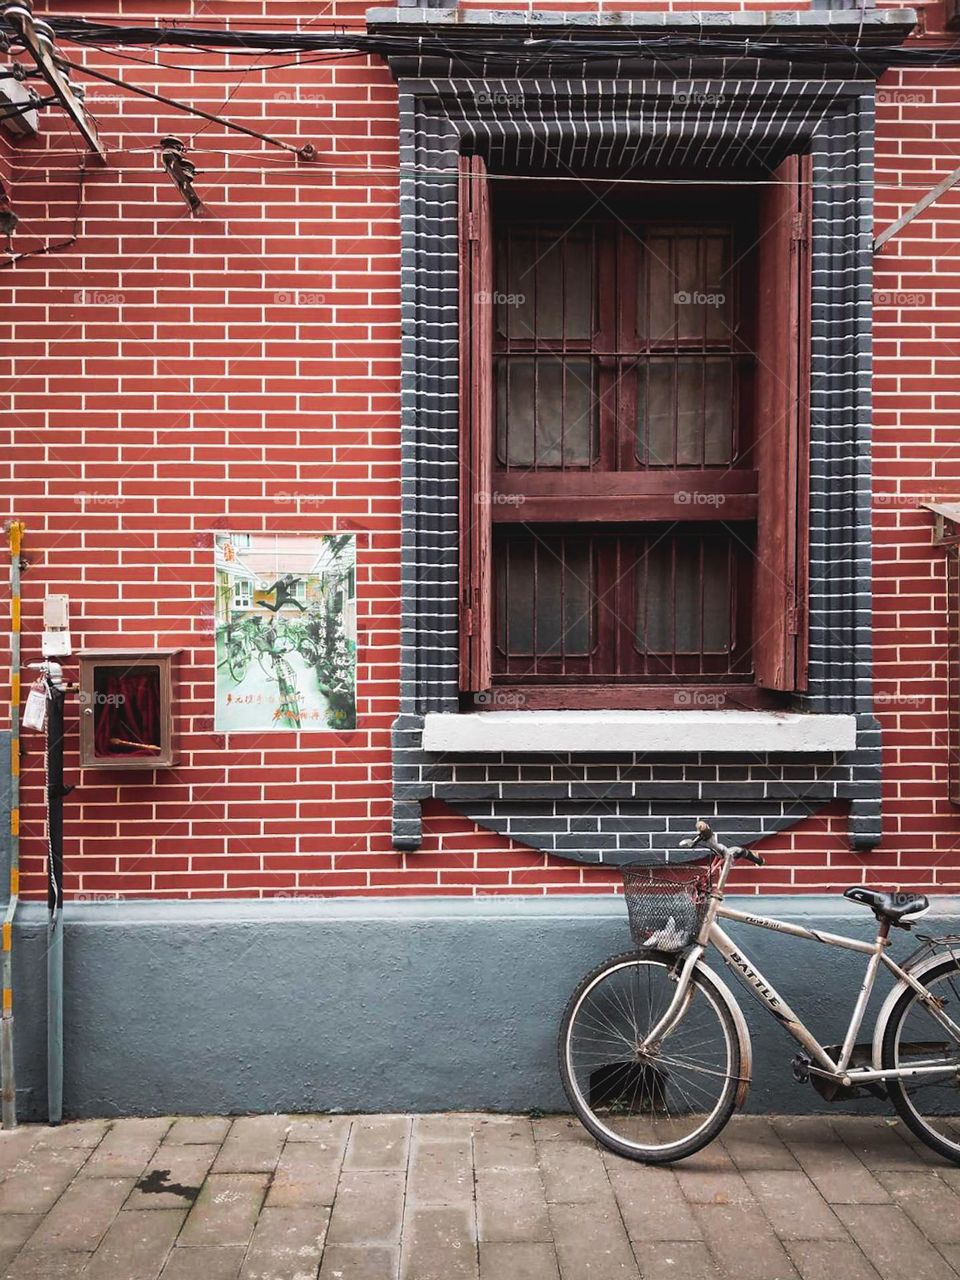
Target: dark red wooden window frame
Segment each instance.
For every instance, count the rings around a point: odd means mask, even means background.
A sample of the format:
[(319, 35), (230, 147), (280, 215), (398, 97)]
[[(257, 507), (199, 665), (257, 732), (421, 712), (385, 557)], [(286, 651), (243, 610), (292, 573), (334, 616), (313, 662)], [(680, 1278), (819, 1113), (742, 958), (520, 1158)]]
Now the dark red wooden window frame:
[(599, 682), (574, 676), (541, 682), (493, 672), (493, 525), (522, 524), (556, 531), (602, 525), (609, 532), (658, 521), (703, 521), (703, 511), (676, 504), (678, 488), (724, 494), (723, 522), (755, 522), (753, 625), (751, 639), (754, 674), (750, 684), (735, 676), (703, 686), (703, 699), (729, 686), (729, 705), (759, 705), (805, 686), (806, 499), (809, 284), (809, 164), (793, 156), (761, 188), (755, 258), (757, 312), (762, 318), (752, 338), (752, 451), (745, 464), (727, 469), (624, 469), (588, 469), (514, 472), (496, 465), (493, 380), (494, 234), (490, 186), (482, 158), (460, 157), (461, 304), (460, 383), (461, 528), (461, 690), (476, 694), (496, 684), (509, 686), (528, 707), (676, 706), (677, 683), (691, 695), (689, 705), (702, 705), (694, 675), (674, 674), (670, 687), (629, 671)]

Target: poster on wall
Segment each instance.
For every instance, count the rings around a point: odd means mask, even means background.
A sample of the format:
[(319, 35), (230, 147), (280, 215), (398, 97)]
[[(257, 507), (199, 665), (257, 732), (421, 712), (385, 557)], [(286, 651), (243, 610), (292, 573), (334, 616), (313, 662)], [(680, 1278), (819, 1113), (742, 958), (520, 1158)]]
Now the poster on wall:
[(217, 732), (260, 732), (272, 730), (346, 731), (356, 728), (356, 550), (354, 534), (311, 536), (227, 533), (215, 535), (216, 627), (215, 726)]

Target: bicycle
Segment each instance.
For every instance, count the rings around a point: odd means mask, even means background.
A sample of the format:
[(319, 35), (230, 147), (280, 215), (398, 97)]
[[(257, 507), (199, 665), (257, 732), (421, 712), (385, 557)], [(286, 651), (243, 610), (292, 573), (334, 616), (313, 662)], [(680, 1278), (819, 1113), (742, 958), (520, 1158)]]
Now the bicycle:
[(245, 629), (242, 623), (228, 623), (218, 630), (217, 638), (224, 641), (226, 653), (223, 659), (218, 663), (219, 667), (226, 666), (235, 682), (239, 684), (243, 680), (249, 666), (250, 656)]
[[(745, 1099), (751, 1078), (751, 1043), (744, 1016), (730, 988), (703, 961), (711, 945), (759, 1002), (802, 1046), (793, 1064), (795, 1079), (809, 1080), (828, 1101), (870, 1094), (889, 1100), (915, 1135), (950, 1161), (960, 1160), (960, 936), (924, 936), (921, 947), (900, 965), (887, 954), (891, 927), (908, 930), (930, 907), (924, 894), (895, 894), (856, 885), (843, 896), (872, 909), (877, 920), (877, 935), (872, 943), (724, 906), (724, 889), (733, 864), (743, 859), (762, 867), (764, 858), (749, 849), (720, 844), (707, 821), (699, 821), (695, 837), (679, 842), (683, 848), (702, 847), (713, 855), (709, 864), (623, 868), (627, 906), (636, 950), (610, 958), (583, 979), (569, 1001), (561, 1023), (558, 1046), (562, 1082), (573, 1109), (589, 1132), (616, 1154), (652, 1165), (689, 1157), (715, 1138)], [(728, 920), (867, 955), (866, 973), (841, 1046), (823, 1046), (739, 945), (720, 927), (719, 920)], [(879, 1012), (870, 1044), (856, 1042), (880, 967), (897, 979)]]

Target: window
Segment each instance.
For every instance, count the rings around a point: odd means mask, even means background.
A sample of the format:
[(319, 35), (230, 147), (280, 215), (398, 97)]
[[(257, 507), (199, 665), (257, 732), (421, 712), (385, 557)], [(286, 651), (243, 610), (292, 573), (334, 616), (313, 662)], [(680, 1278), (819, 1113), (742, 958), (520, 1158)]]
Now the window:
[(676, 705), (676, 686), (730, 685), (744, 704), (803, 686), (803, 374), (805, 360), (806, 192), (796, 157), (778, 173), (776, 184), (710, 190), (636, 188), (627, 196), (487, 179), (482, 160), (471, 156), (461, 166), (461, 687), (471, 693), (499, 683), (523, 690), (526, 706)]
[(249, 580), (236, 578), (234, 581), (233, 590), (233, 608), (246, 609), (251, 607), (252, 601), (251, 585)]

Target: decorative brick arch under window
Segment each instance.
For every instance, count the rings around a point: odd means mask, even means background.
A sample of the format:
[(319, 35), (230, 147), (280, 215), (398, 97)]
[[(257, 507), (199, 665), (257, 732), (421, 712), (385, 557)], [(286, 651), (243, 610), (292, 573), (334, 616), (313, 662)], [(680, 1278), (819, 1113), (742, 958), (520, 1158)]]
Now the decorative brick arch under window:
[(806, 685), (805, 588), (810, 187), (808, 158), (792, 156), (748, 193), (684, 186), (670, 195), (647, 188), (623, 196), (557, 183), (496, 182), (479, 156), (460, 157), (461, 690), (469, 696), (497, 685), (536, 707), (681, 706), (676, 688), (723, 691), (726, 705), (768, 705)]

